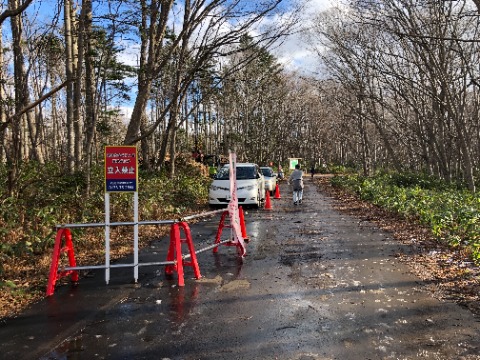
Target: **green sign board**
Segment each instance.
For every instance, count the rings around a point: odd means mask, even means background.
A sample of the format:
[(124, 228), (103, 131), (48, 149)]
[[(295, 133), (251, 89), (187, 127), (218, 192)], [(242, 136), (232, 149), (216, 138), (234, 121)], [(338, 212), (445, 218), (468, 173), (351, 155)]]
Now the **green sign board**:
[(295, 169), (295, 167), (299, 162), (300, 159), (301, 161), (301, 158), (289, 158), (289, 169)]

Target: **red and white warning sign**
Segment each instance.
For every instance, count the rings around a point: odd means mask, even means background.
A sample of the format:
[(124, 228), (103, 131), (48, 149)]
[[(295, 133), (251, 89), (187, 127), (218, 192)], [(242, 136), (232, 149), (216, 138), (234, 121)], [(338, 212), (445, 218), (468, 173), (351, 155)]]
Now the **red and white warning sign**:
[(138, 184), (138, 163), (137, 148), (134, 146), (105, 146), (105, 192), (136, 192)]
[(240, 219), (239, 214), (237, 193), (236, 172), (236, 154), (231, 152), (230, 152), (229, 156), (230, 172), (229, 176), (230, 180), (230, 191), (231, 199), (228, 206), (229, 217), (231, 222), (232, 232), (233, 238), (232, 242), (238, 245), (241, 250), (241, 256), (245, 256), (246, 252), (245, 242), (242, 236)]

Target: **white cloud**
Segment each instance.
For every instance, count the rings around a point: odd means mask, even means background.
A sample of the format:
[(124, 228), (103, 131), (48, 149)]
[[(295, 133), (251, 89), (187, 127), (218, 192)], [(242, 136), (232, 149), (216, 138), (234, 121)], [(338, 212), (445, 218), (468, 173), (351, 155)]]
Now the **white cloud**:
[(130, 119), (133, 109), (133, 106), (119, 106), (118, 109), (120, 112), (122, 117), (128, 119)]
[(299, 31), (291, 35), (277, 48), (273, 52), (278, 58), (280, 63), (282, 63), (287, 70), (297, 71), (308, 76), (318, 72), (318, 62), (317, 58), (311, 50), (306, 40), (302, 30), (308, 29), (312, 21), (317, 14), (328, 9), (329, 8), (336, 5), (336, 0), (308, 0), (305, 5), (305, 9), (302, 15), (302, 29)]
[(139, 44), (135, 44), (130, 41), (128, 42), (124, 41), (120, 41), (119, 45), (124, 47), (124, 50), (118, 54), (118, 61), (123, 64), (138, 68), (140, 59), (139, 58), (140, 50), (140, 46)]
[(312, 15), (313, 15), (321, 11), (323, 11), (335, 5), (336, 3), (335, 1), (329, 0), (310, 0), (308, 3), (308, 7), (309, 11), (308, 12)]

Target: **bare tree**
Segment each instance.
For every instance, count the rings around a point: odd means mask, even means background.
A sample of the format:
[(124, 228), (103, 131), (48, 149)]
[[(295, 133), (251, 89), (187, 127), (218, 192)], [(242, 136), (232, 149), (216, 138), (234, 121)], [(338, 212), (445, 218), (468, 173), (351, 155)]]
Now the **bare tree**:
[(67, 141), (67, 152), (66, 154), (67, 168), (70, 173), (74, 171), (75, 165), (75, 144), (74, 121), (74, 108), (75, 104), (74, 93), (74, 85), (73, 80), (75, 76), (74, 69), (74, 53), (73, 30), (73, 24), (74, 20), (72, 19), (73, 7), (71, 0), (64, 0), (64, 25), (65, 47), (65, 58), (67, 86), (66, 89), (66, 123), (67, 129), (66, 133)]
[(9, 3), (9, 7), (8, 9), (3, 11), (0, 15), (0, 26), (7, 19), (11, 17), (15, 17), (19, 15), (27, 9), (29, 5), (34, 1), (32, 0), (26, 0), (19, 4), (13, 4)]
[[(161, 124), (167, 115), (169, 120), (163, 142), (174, 137), (174, 132), (178, 127), (178, 119), (171, 116), (178, 113), (183, 99), (198, 72), (202, 71), (206, 64), (210, 64), (215, 59), (219, 59), (235, 50), (234, 46), (245, 35), (279, 7), (280, 1), (269, 1), (254, 5), (240, 0), (231, 2), (221, 1), (187, 1), (183, 3), (183, 21), (180, 31), (172, 37), (168, 43), (166, 41), (168, 20), (172, 10), (173, 2), (160, 2), (153, 1), (149, 4), (142, 2), (141, 50), (138, 89), (138, 93), (125, 140), (128, 145), (151, 135), (156, 128)], [(175, 58), (175, 80), (168, 92), (171, 97), (162, 110), (162, 115), (152, 124), (139, 135), (139, 132), (153, 82), (169, 65), (172, 54)], [(273, 42), (286, 32), (289, 24), (275, 28), (261, 31), (252, 44), (262, 43), (266, 45)], [(158, 154), (161, 161), (165, 155), (165, 149)], [(168, 144), (164, 143), (161, 148), (166, 149)]]
[[(95, 97), (96, 92), (95, 85), (95, 79), (93, 59), (92, 28), (92, 0), (83, 0), (80, 16), (78, 51), (77, 83), (77, 88), (76, 92), (81, 96), (81, 89), (78, 84), (81, 84), (83, 64), (85, 64), (85, 136), (83, 150), (83, 157), (84, 163), (83, 168), (86, 175), (86, 193), (90, 194), (90, 187), (91, 169), (93, 153), (93, 144), (95, 132), (95, 128), (97, 123), (97, 111), (95, 107)], [(78, 109), (80, 104), (76, 105)]]
[[(382, 139), (382, 147), (391, 161), (383, 165), (399, 168), (407, 167), (416, 162), (420, 170), (427, 170), (448, 180), (456, 176), (462, 176), (471, 190), (475, 190), (474, 173), (476, 156), (473, 155), (471, 124), (465, 113), (472, 99), (468, 84), (477, 72), (469, 66), (475, 53), (470, 42), (464, 47), (469, 36), (474, 36), (476, 27), (469, 17), (460, 16), (466, 11), (464, 2), (419, 3), (408, 0), (396, 2), (380, 3), (372, 1), (358, 1), (353, 3), (353, 11), (333, 10), (329, 16), (323, 15), (314, 31), (317, 37), (314, 41), (330, 50), (320, 49), (319, 55), (333, 75), (345, 86), (345, 98), (357, 99), (356, 114), (361, 123), (365, 120), (374, 128), (358, 127), (358, 139), (363, 139), (364, 166), (367, 157), (375, 161), (379, 143), (372, 139)], [(370, 148), (370, 154), (365, 153), (366, 146)], [(369, 141), (363, 136), (371, 134)]]
[[(20, 14), (11, 18), (11, 26), (14, 58), (15, 100), (15, 111), (17, 115), (12, 120), (12, 144), (11, 151), (7, 153), (7, 158), (10, 165), (8, 169), (8, 190), (11, 195), (15, 188), (15, 184), (18, 173), (19, 166), (25, 154), (24, 146), (25, 136), (25, 127), (26, 122), (25, 113), (20, 115), (23, 105), (29, 102), (28, 80), (24, 65), (24, 51), (22, 45), (23, 38), (22, 33), (22, 20)], [(19, 5), (17, 0), (9, 0), (9, 9), (17, 9)]]

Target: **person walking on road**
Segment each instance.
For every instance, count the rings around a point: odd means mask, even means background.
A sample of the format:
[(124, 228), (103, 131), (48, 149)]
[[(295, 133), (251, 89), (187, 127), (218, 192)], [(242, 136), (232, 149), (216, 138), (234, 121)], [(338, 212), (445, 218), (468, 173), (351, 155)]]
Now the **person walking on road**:
[(303, 179), (303, 172), (300, 168), (300, 164), (296, 164), (295, 169), (292, 173), (289, 178), (289, 184), (292, 183), (293, 187), (293, 199), (294, 205), (301, 204), (302, 204), (303, 196), (303, 186), (304, 188)]
[(316, 166), (312, 165), (310, 171), (312, 179), (313, 179), (315, 172), (315, 167)]

